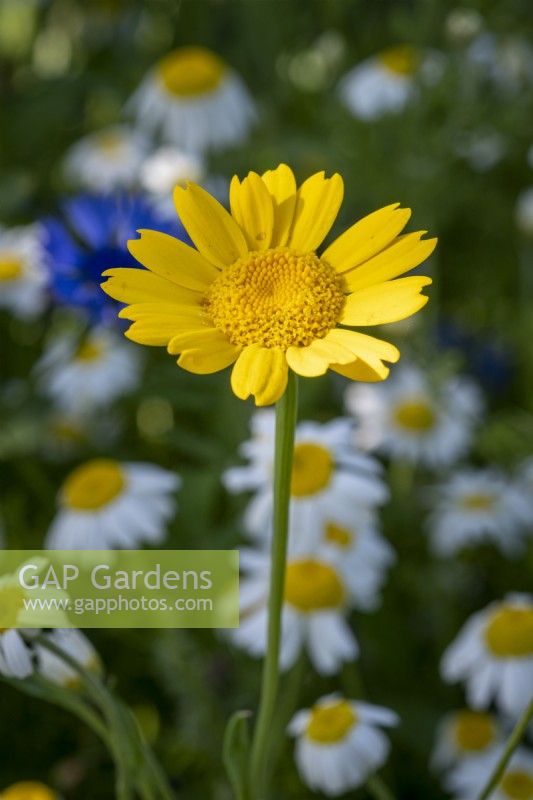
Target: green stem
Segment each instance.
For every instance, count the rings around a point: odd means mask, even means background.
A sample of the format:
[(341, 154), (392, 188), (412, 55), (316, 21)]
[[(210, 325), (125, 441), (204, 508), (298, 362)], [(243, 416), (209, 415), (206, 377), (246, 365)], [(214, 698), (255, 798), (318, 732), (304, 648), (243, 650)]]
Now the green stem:
[(285, 393), (276, 405), (276, 422), (275, 445), (273, 531), (271, 550), (271, 568), (268, 613), (267, 649), (263, 669), (259, 710), (252, 744), (250, 768), (250, 783), (253, 796), (258, 800), (264, 798), (271, 726), (275, 711), (279, 679), (279, 659), (287, 545), (289, 529), (289, 510), (295, 428), (297, 415), (297, 376), (289, 370), (288, 384)]
[(394, 796), (390, 790), (378, 775), (374, 775), (367, 779), (366, 784), (367, 791), (377, 800), (395, 800)]
[(522, 740), (530, 722), (533, 718), (533, 698), (516, 724), (508, 740), (504, 750), (501, 756), (485, 786), (478, 796), (478, 800), (487, 800), (502, 778), (506, 768), (514, 752)]

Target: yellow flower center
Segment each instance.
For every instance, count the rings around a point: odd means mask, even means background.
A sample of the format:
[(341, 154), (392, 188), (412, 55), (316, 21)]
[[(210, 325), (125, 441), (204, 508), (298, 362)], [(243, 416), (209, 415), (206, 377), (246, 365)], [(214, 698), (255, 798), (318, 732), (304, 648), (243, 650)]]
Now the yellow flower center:
[(330, 265), (322, 261), (313, 253), (298, 254), (287, 248), (277, 248), (264, 251), (255, 251), (223, 270), (210, 288), (205, 300), (206, 308), (215, 326), (226, 334), (234, 345), (258, 344), (266, 347), (286, 349), (291, 346), (307, 346), (315, 339), (324, 337), (337, 323), (345, 301), (342, 280)]
[(495, 501), (494, 497), (486, 493), (478, 492), (463, 496), (461, 500), (461, 505), (464, 509), (474, 511), (489, 511), (493, 508)]
[(98, 138), (98, 147), (103, 154), (110, 156), (114, 156), (119, 155), (124, 148), (124, 137), (118, 132), (112, 131), (101, 134)]
[(89, 362), (98, 360), (103, 355), (104, 349), (101, 344), (93, 340), (86, 340), (81, 343), (76, 352), (74, 357), (76, 361)]
[(507, 607), (502, 607), (493, 614), (485, 630), (485, 640), (488, 647), (494, 656), (504, 658), (519, 658), (533, 655), (533, 608)]
[(458, 714), (456, 718), (454, 731), (456, 743), (460, 750), (468, 752), (473, 751), (480, 751), (487, 747), (494, 741), (496, 730), (494, 723), (490, 715), (482, 712), (464, 711)]
[(18, 615), (19, 611), (23, 608), (25, 595), (21, 587), (16, 584), (6, 585), (0, 588), (0, 634), (12, 628), (16, 627)]
[(121, 494), (126, 483), (124, 473), (119, 463), (106, 459), (94, 459), (80, 466), (69, 475), (63, 487), (64, 504), (73, 510), (95, 510), (104, 507)]
[(522, 770), (512, 770), (507, 773), (502, 780), (500, 786), (504, 794), (513, 800), (531, 800), (533, 797), (533, 776)]
[(307, 725), (306, 733), (308, 738), (315, 742), (322, 744), (333, 744), (343, 739), (350, 730), (357, 722), (357, 716), (351, 705), (346, 701), (340, 700), (327, 705), (315, 706), (311, 712), (311, 716)]
[(355, 534), (348, 530), (333, 523), (327, 523), (325, 530), (325, 540), (342, 548), (347, 548), (354, 542)]
[(216, 89), (219, 85), (226, 70), (224, 62), (212, 52), (202, 47), (185, 47), (176, 49), (160, 61), (157, 67), (158, 74), (166, 90), (173, 95), (179, 97), (192, 97), (208, 93)]
[(416, 49), (408, 45), (399, 45), (387, 49), (381, 52), (378, 56), (380, 63), (389, 71), (396, 75), (405, 76), (411, 76), (415, 74), (420, 62), (420, 56)]
[(0, 795), (0, 800), (56, 800), (57, 794), (43, 784), (36, 782), (19, 782), (4, 790)]
[(428, 431), (435, 426), (436, 417), (434, 412), (430, 405), (423, 401), (413, 400), (399, 404), (394, 411), (394, 420), (398, 426), (410, 432), (417, 433), (423, 433)]
[(291, 493), (293, 497), (302, 497), (315, 494), (326, 488), (330, 481), (334, 470), (334, 463), (331, 453), (325, 448), (316, 444), (303, 442), (298, 444), (294, 447), (291, 487)]
[(336, 571), (330, 565), (311, 559), (304, 559), (291, 562), (287, 565), (284, 596), (285, 601), (299, 611), (304, 613), (341, 607), (345, 596), (344, 587)]
[(13, 257), (0, 257), (0, 281), (9, 281), (17, 279), (22, 273), (22, 266), (21, 261)]

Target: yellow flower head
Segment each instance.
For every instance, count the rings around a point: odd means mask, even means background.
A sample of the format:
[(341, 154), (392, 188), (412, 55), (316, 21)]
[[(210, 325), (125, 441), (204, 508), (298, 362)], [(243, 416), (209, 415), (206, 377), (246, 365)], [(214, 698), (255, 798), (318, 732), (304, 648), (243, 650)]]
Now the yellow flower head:
[(278, 400), (284, 392), (289, 368), (304, 377), (323, 375), (329, 368), (353, 380), (374, 381), (384, 380), (390, 371), (383, 362), (397, 362), (400, 353), (392, 344), (348, 328), (389, 323), (409, 317), (425, 305), (428, 299), (420, 291), (432, 281), (424, 276), (399, 277), (424, 261), (434, 249), (437, 239), (422, 239), (424, 231), (400, 235), (412, 213), (394, 203), (367, 216), (342, 233), (320, 256), (316, 252), (334, 223), (343, 198), (343, 182), (338, 173), (327, 179), (322, 171), (310, 177), (298, 188), (291, 168), (283, 164), (261, 176), (251, 171), (243, 181), (234, 176), (230, 188), (230, 213), (200, 186), (175, 187), (174, 198), (178, 214), (197, 250), (164, 233), (141, 229), (141, 238), (129, 242), (129, 250), (147, 270), (120, 268), (106, 270), (103, 290), (127, 306), (119, 315), (133, 322), (125, 336), (144, 345), (165, 346), (171, 355), (179, 355), (178, 366), (197, 374), (213, 373), (233, 364), (231, 383), (234, 393), (243, 400), (254, 394), (257, 405), (268, 405)]

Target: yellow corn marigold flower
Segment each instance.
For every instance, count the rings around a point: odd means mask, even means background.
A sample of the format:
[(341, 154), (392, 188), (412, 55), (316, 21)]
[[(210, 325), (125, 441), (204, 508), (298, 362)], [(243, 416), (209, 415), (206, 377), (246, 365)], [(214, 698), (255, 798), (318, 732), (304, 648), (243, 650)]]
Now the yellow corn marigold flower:
[(149, 230), (140, 230), (141, 239), (129, 241), (130, 252), (149, 271), (115, 267), (103, 273), (109, 279), (101, 286), (110, 296), (127, 305), (119, 315), (133, 322), (125, 336), (144, 345), (166, 346), (170, 355), (179, 355), (178, 366), (198, 374), (213, 373), (234, 364), (231, 377), (232, 390), (241, 400), (253, 395), (258, 406), (276, 402), (285, 390), (289, 367), (301, 376), (316, 377), (331, 369), (354, 380), (383, 381), (390, 371), (383, 362), (397, 362), (400, 353), (392, 344), (348, 328), (394, 322), (411, 316), (429, 300), (420, 291), (432, 281), (424, 276), (398, 277), (422, 263), (433, 251), (437, 239), (422, 239), (424, 231), (400, 235), (412, 213), (395, 203), (370, 214), (352, 226), (320, 254), (316, 252), (333, 225), (343, 198), (343, 181), (338, 173), (327, 179), (323, 171), (311, 176), (298, 188), (292, 169), (283, 164), (261, 175), (251, 171), (243, 181), (234, 176), (230, 188), (230, 213), (201, 187), (192, 183), (175, 189), (174, 198), (178, 214), (197, 250), (166, 234)]

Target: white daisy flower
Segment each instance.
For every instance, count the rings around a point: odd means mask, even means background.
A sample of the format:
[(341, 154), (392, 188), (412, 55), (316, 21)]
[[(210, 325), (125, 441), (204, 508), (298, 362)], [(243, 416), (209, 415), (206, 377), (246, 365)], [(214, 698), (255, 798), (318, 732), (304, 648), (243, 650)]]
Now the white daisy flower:
[(445, 714), (438, 727), (436, 740), (431, 759), (432, 767), (436, 770), (449, 770), (466, 760), (493, 755), (501, 743), (502, 735), (500, 724), (495, 716), (483, 711), (475, 711), (468, 709), (463, 709)]
[(52, 399), (57, 408), (70, 414), (81, 414), (88, 413), (109, 404), (118, 397), (131, 391), (138, 385), (143, 360), (137, 349), (117, 334), (107, 328), (94, 328), (80, 341), (76, 335), (65, 333), (53, 340), (35, 367), (43, 392)]
[(166, 523), (173, 517), (176, 507), (174, 495), (180, 484), (179, 476), (151, 464), (137, 463), (121, 463), (114, 460), (101, 458), (88, 461), (76, 468), (65, 480), (58, 496), (59, 510), (47, 533), (44, 546), (51, 549), (70, 549), (91, 550), (120, 548), (135, 549), (145, 543), (152, 545), (160, 543), (164, 537)]
[(444, 679), (451, 683), (465, 681), (468, 704), (477, 709), (487, 708), (493, 699), (502, 713), (514, 718), (519, 716), (533, 696), (533, 603), (530, 595), (510, 594), (502, 601), (493, 603), (470, 617), (455, 640), (447, 649), (442, 659), (441, 670)]
[(321, 792), (329, 796), (337, 796), (363, 785), (370, 776), (385, 763), (390, 749), (389, 741), (380, 728), (395, 726), (399, 721), (398, 716), (391, 710), (359, 701), (349, 701), (336, 693), (321, 698), (311, 709), (297, 712), (288, 728), (289, 733), (296, 738), (295, 759), (301, 778), (312, 790)]
[(527, 237), (533, 237), (533, 187), (530, 187), (522, 192), (517, 199), (515, 211), (515, 219), (518, 230)]
[(0, 227), (0, 309), (7, 309), (20, 319), (30, 319), (38, 315), (46, 306), (47, 296), (48, 275), (44, 260), (41, 239), (41, 230), (36, 224), (8, 229)]
[(379, 533), (376, 513), (368, 509), (361, 509), (356, 511), (352, 509), (350, 514), (337, 512), (324, 522), (318, 539), (307, 530), (291, 529), (288, 546), (291, 557), (316, 556), (325, 558), (327, 562), (335, 563), (347, 585), (353, 585), (358, 608), (369, 611), (377, 608), (380, 602), (380, 591), (386, 577), (387, 570), (394, 562), (396, 557), (393, 548)]
[[(353, 445), (352, 422), (345, 417), (326, 423), (302, 422), (296, 428), (291, 490), (291, 530), (306, 530), (309, 535), (320, 535), (324, 523), (343, 512), (357, 518), (358, 509), (372, 508), (385, 502), (390, 494), (381, 477), (382, 468), (375, 459), (356, 450)], [(266, 538), (270, 534), (273, 501), (272, 484), (274, 453), (275, 413), (268, 410), (255, 413), (251, 419), (252, 438), (241, 445), (240, 453), (249, 460), (248, 465), (227, 470), (223, 477), (224, 484), (230, 492), (255, 491), (245, 515), (245, 527), (252, 537)]]
[(467, 52), (467, 58), (478, 71), (481, 79), (490, 81), (503, 92), (513, 93), (533, 83), (533, 48), (526, 38), (518, 36), (498, 36), (490, 32), (482, 32), (471, 44)]
[(199, 155), (173, 147), (167, 146), (160, 148), (150, 155), (143, 163), (139, 176), (141, 185), (151, 198), (155, 207), (166, 217), (175, 216), (175, 209), (173, 201), (173, 190), (176, 185), (184, 186), (189, 182), (202, 184), (205, 176), (205, 166), (203, 160)]
[(173, 51), (159, 61), (144, 79), (129, 102), (129, 108), (135, 113), (139, 126), (152, 133), (160, 132), (164, 141), (191, 152), (201, 153), (238, 144), (246, 138), (255, 116), (254, 104), (240, 76), (212, 51), (201, 47), (182, 47)]
[(504, 136), (496, 130), (490, 129), (479, 129), (464, 133), (457, 138), (454, 149), (455, 153), (469, 164), (475, 170), (479, 172), (486, 172), (494, 168), (504, 157), (508, 150), (508, 144)]
[[(356, 640), (346, 620), (348, 607), (365, 606), (364, 590), (356, 584), (352, 575), (349, 584), (335, 561), (320, 557), (303, 556), (296, 558), (289, 557), (286, 571), (280, 655), (280, 667), (285, 670), (293, 665), (304, 648), (316, 670), (325, 676), (339, 671), (343, 663), (357, 658), (359, 650)], [(255, 657), (261, 657), (266, 652), (267, 628), (267, 609), (271, 561), (267, 552), (244, 550), (241, 554), (241, 567), (246, 576), (241, 581), (240, 593), (241, 605), (240, 627), (229, 634), (235, 644)]]
[[(98, 674), (102, 673), (102, 667), (100, 659), (95, 649), (87, 637), (80, 631), (76, 629), (57, 629), (46, 635), (50, 641), (61, 649), (87, 671)], [(36, 646), (37, 670), (44, 678), (63, 687), (75, 689), (79, 688), (81, 683), (81, 677), (69, 664), (51, 651), (40, 644)]]
[(354, 416), (359, 424), (356, 434), (356, 442), (365, 450), (376, 450), (394, 459), (401, 459), (435, 468), (449, 465), (457, 461), (469, 448), (475, 427), (480, 421), (482, 410), (482, 399), (479, 389), (467, 378), (455, 377), (446, 380), (435, 386), (424, 372), (412, 366), (403, 366), (384, 384), (359, 384), (348, 387), (345, 397), (346, 407)]
[[(491, 800), (531, 800), (533, 796), (533, 753), (528, 749), (521, 747), (512, 756), (500, 782), (490, 795)], [(502, 753), (502, 746), (493, 753), (491, 757), (468, 760), (457, 767), (449, 781), (449, 791), (453, 793), (455, 800), (476, 800), (481, 790), (487, 783)]]
[(531, 506), (527, 496), (518, 483), (511, 481), (498, 471), (491, 469), (479, 470), (465, 470), (458, 472), (435, 489), (435, 502), (428, 521), (432, 548), (438, 554), (444, 556), (452, 555), (462, 548), (486, 542), (496, 545), (505, 555), (513, 557), (522, 552), (525, 527), (530, 519)]
[(32, 654), (28, 639), (33, 631), (20, 629), (19, 627), (24, 618), (24, 605), (25, 593), (16, 579), (11, 575), (5, 575), (0, 578), (0, 673), (6, 676), (21, 679), (28, 677), (33, 671), (33, 663)]
[(427, 51), (421, 52), (409, 45), (398, 45), (383, 51), (361, 62), (343, 77), (339, 86), (340, 97), (350, 112), (357, 118), (368, 121), (374, 120), (387, 114), (401, 111), (416, 94), (418, 81), (433, 83), (440, 78), (443, 70), (443, 57), (435, 51)]
[(68, 150), (64, 163), (65, 173), (70, 180), (92, 191), (110, 191), (119, 187), (130, 187), (136, 182), (139, 171), (148, 151), (148, 142), (140, 132), (117, 124), (83, 137)]

